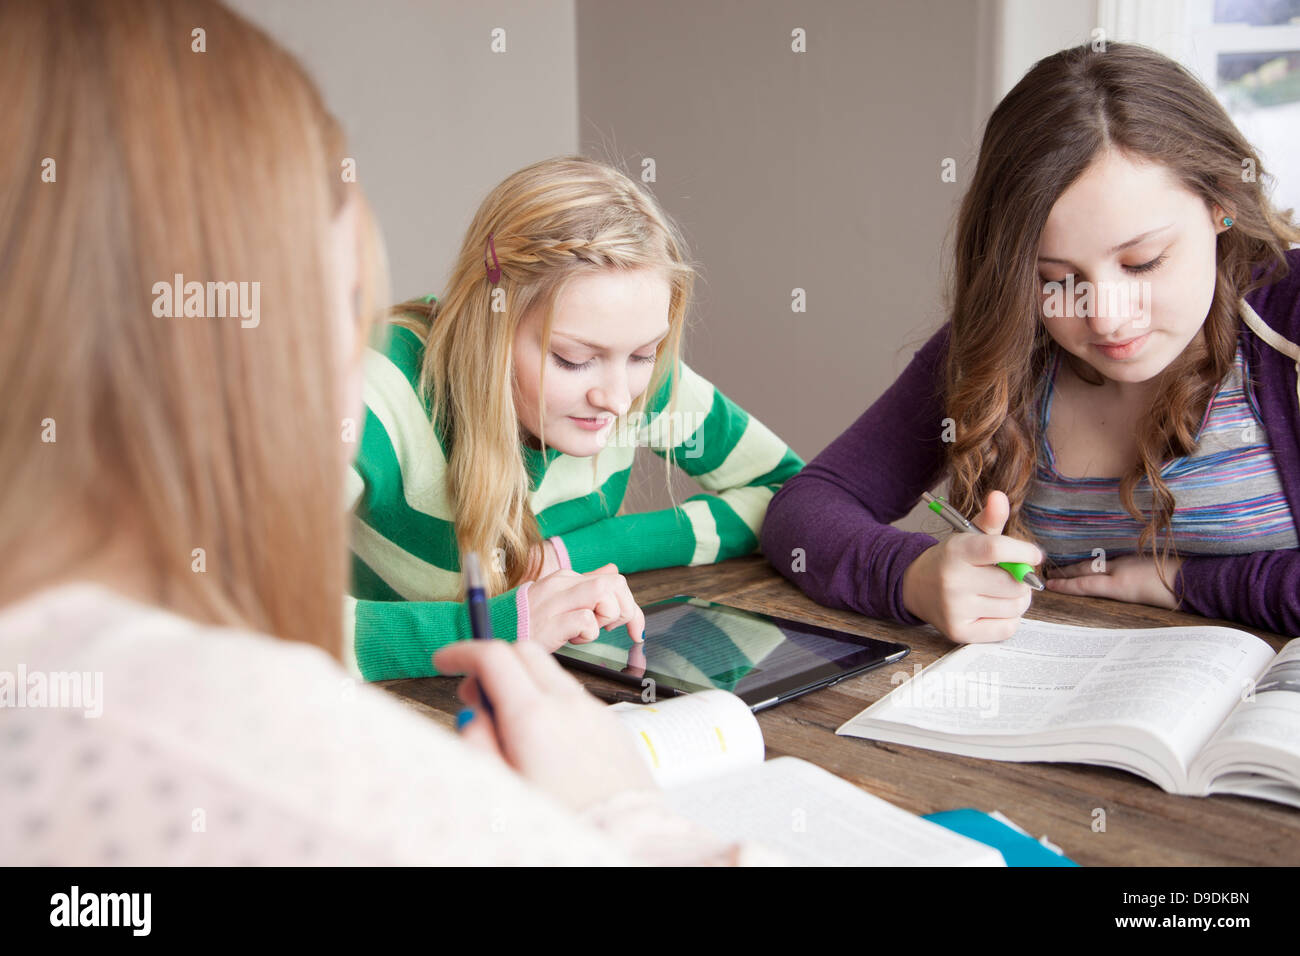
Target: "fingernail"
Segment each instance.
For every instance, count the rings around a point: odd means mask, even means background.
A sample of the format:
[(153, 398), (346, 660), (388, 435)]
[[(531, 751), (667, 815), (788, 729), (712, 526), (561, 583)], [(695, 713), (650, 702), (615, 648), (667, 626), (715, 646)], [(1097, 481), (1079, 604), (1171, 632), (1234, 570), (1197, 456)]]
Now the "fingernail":
[(456, 717), (456, 729), (458, 733), (475, 718), (475, 712), (473, 708), (467, 707), (459, 711)]

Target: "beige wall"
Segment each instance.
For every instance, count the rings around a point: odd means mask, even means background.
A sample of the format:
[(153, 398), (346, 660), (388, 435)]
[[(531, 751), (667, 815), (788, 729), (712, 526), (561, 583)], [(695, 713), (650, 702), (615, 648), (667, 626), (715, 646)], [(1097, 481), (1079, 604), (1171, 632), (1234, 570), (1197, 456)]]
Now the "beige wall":
[[(508, 173), (538, 158), (581, 150), (640, 174), (644, 157), (655, 159), (657, 180), (648, 186), (683, 227), (704, 276), (685, 349), (688, 362), (810, 459), (855, 419), (894, 379), (920, 341), (943, 321), (943, 247), (974, 161), (981, 125), (1010, 76), (1087, 28), (1094, 18), (1094, 0), (1051, 0), (1051, 17), (1028, 7), (1032, 0), (544, 0), (505, 2), (301, 0), (231, 0), (303, 59), (348, 131), (361, 176), (387, 237), (397, 297), (440, 290), (467, 221), (485, 193)], [(628, 500), (633, 509), (664, 506), (668, 501), (657, 459), (643, 455)], [(490, 30), (506, 28), (507, 53), (490, 52)], [(791, 30), (806, 30), (807, 53), (791, 52)], [(806, 291), (807, 312), (791, 312), (791, 289)], [(956, 160), (957, 182), (941, 182), (940, 163)], [(678, 500), (699, 489), (684, 479), (677, 484)]]
[[(942, 323), (941, 250), (973, 163), (989, 91), (975, 77), (989, 57), (987, 5), (946, 0), (806, 2), (577, 0), (580, 130), (583, 151), (625, 159), (628, 170), (639, 173), (643, 156), (655, 159), (658, 180), (649, 186), (683, 228), (705, 275), (686, 352), (687, 362), (810, 459), (853, 421), (893, 381), (925, 334)], [(661, 471), (640, 466), (635, 504), (660, 501)], [(957, 161), (957, 183), (941, 182), (940, 164), (947, 156)], [(791, 289), (806, 289), (807, 313), (791, 312)], [(807, 53), (791, 52), (791, 30), (806, 30)]]
[(998, 100), (1011, 90), (1029, 68), (1039, 59), (1066, 47), (1084, 43), (1091, 39), (1091, 31), (1101, 25), (1099, 5), (1088, 0), (999, 0), (998, 6), (996, 82), (995, 94)]
[[(446, 0), (228, 0), (231, 6), (267, 30), (303, 60), (347, 132), (362, 183), (384, 230), (397, 298), (440, 291), (471, 216), (486, 193), (509, 173), (537, 159), (576, 151), (578, 140), (574, 8), (572, 0), (519, 0), (513, 3)], [(491, 30), (505, 28), (506, 53), (490, 52)]]

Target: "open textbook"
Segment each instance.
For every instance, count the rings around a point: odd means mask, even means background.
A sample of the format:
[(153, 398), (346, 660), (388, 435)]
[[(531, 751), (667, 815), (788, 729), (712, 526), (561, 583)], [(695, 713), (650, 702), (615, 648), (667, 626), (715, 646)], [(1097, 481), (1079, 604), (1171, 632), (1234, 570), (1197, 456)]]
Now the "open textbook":
[(806, 761), (785, 757), (764, 762), (765, 746), (757, 720), (743, 700), (727, 691), (709, 690), (645, 705), (621, 703), (611, 707), (635, 735), (641, 751), (674, 811), (726, 838), (759, 842), (797, 865), (916, 865), (1001, 866), (1005, 863), (999, 851), (909, 813)]
[(997, 760), (1078, 762), (1116, 767), (1145, 777), (1168, 792), (1201, 796), (1222, 793), (1256, 797), (1300, 807), (1300, 639), (1291, 641), (1277, 654), (1262, 639), (1238, 630), (1214, 626), (1116, 630), (1088, 628), (1025, 620), (1012, 638), (1000, 644), (967, 645), (944, 656), (840, 727), (836, 733)]

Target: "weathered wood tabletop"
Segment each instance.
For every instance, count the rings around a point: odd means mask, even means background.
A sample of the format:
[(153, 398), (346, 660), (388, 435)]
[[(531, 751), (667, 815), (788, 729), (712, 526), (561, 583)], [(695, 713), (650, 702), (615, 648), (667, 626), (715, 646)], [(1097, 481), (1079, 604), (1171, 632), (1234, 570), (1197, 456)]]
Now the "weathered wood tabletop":
[[(1075, 861), (1085, 865), (1300, 865), (1300, 810), (1266, 801), (1226, 796), (1204, 798), (1170, 795), (1140, 777), (1115, 769), (1077, 764), (999, 762), (940, 753), (906, 746), (834, 735), (835, 728), (892, 689), (891, 673), (929, 664), (955, 646), (931, 627), (911, 627), (819, 606), (773, 570), (763, 557), (753, 556), (702, 567), (661, 569), (627, 576), (635, 598), (643, 605), (681, 593), (903, 643), (912, 649), (904, 660), (758, 713), (769, 758), (786, 755), (804, 758), (918, 815), (962, 807), (1001, 811), (1036, 837), (1045, 835)], [(1277, 648), (1285, 641), (1281, 636), (1231, 623), (1145, 606), (1045, 592), (1036, 595), (1028, 618), (1101, 627), (1135, 627), (1222, 624), (1253, 632)], [(449, 728), (462, 705), (455, 695), (456, 677), (383, 681), (379, 683), (411, 706)], [(614, 690), (630, 688), (593, 675), (575, 672), (586, 685)], [(1094, 829), (1097, 808), (1104, 811), (1105, 830)]]

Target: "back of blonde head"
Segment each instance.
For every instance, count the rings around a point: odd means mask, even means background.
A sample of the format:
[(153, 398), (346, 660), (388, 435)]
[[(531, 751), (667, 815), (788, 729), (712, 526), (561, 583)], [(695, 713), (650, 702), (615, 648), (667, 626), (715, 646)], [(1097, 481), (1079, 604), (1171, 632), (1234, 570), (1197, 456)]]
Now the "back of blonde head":
[[(679, 232), (647, 192), (615, 168), (574, 155), (537, 162), (509, 176), (485, 198), (468, 229), (445, 293), (433, 308), (412, 301), (396, 309), (427, 342), (420, 380), (449, 446), (448, 491), (454, 502), (458, 547), (496, 557), (488, 563), (490, 592), (499, 593), (534, 575), (529, 556), (542, 539), (529, 503), (529, 478), (520, 448), (521, 428), (514, 402), (513, 343), (520, 320), (533, 309), (544, 310), (543, 356), (548, 348), (555, 303), (571, 279), (600, 270), (658, 269), (670, 283), (669, 334), (660, 345), (651, 384), (624, 417), (642, 414), (647, 399), (662, 388), (679, 358), (682, 333), (695, 276)], [(494, 285), (486, 272), (490, 235), (502, 274)]]
[[(338, 173), (343, 147), (338, 129), (299, 64), (258, 30), (216, 3), (192, 0), (87, 3), (18, 0), (0, 5), (0, 141), (0, 387), (6, 412), (0, 436), (0, 548), (8, 565), (0, 574), (0, 603), (79, 572), (103, 544), (128, 534), (138, 546), (154, 598), (209, 623), (248, 627), (338, 651), (346, 564), (338, 363), (326, 281), (328, 225), (347, 195)], [(260, 283), (260, 322), (247, 328), (239, 318), (156, 317), (154, 286), (179, 274), (187, 281)], [(204, 30), (206, 52), (194, 50), (193, 30)], [(50, 533), (76, 522), (77, 535)]]

